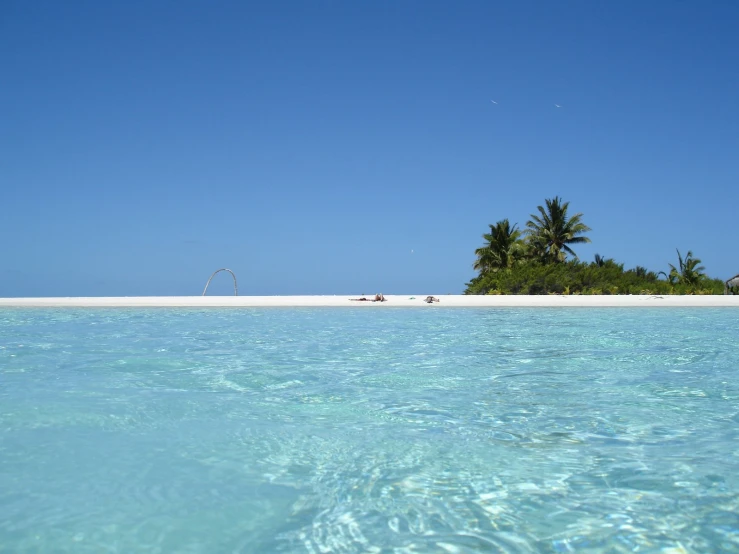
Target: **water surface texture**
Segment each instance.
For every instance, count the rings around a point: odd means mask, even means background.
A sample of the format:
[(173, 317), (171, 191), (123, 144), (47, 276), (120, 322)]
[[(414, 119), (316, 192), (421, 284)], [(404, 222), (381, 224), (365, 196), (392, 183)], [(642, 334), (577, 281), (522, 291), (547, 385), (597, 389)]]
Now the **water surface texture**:
[(0, 553), (52, 553), (487, 552), (739, 552), (739, 351), (736, 309), (252, 309), (0, 309)]

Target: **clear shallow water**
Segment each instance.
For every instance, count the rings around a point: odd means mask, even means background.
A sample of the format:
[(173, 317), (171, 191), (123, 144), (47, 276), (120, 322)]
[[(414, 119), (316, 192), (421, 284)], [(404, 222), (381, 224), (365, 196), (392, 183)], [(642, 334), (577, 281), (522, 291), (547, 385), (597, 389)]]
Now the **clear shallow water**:
[(161, 553), (280, 552), (739, 552), (739, 356), (736, 309), (207, 309), (0, 310), (0, 552)]

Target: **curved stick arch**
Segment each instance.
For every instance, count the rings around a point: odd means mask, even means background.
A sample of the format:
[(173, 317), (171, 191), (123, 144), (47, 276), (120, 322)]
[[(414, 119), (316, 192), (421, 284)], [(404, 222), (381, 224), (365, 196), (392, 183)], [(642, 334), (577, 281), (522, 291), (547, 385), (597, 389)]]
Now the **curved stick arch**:
[(238, 296), (237, 280), (235, 275), (233, 271), (227, 268), (222, 268), (215, 271), (210, 277), (207, 282), (203, 292), (201, 296), (205, 296), (209, 285), (214, 276), (221, 271), (225, 271), (231, 274), (234, 282), (234, 296)]

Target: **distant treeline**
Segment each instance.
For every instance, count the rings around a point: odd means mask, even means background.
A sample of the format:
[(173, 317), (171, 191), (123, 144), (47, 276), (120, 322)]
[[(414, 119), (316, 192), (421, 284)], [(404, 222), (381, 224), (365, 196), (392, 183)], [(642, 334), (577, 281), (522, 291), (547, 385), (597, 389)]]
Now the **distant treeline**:
[(538, 206), (538, 214), (532, 214), (523, 231), (505, 219), (489, 226), (491, 231), (482, 236), (486, 243), (475, 251), (476, 259), (474, 267), (479, 273), (468, 284), (464, 294), (724, 294), (724, 280), (706, 277), (700, 260), (689, 251), (684, 258), (678, 250), (678, 265), (669, 264), (669, 271), (656, 273), (640, 266), (625, 271), (624, 265), (596, 254), (593, 262), (587, 263), (579, 260), (570, 245), (592, 242), (585, 234), (591, 229), (583, 223), (581, 213), (568, 216), (569, 203), (557, 197), (545, 200), (545, 206)]

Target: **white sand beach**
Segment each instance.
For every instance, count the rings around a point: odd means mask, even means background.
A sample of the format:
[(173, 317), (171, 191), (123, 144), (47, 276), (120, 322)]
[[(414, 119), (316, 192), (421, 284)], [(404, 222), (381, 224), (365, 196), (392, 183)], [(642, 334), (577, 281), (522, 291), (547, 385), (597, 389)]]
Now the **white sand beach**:
[(438, 309), (448, 307), (490, 308), (501, 307), (679, 307), (739, 307), (739, 295), (586, 295), (433, 295), (439, 302), (425, 303), (426, 295), (385, 295), (385, 302), (373, 302), (374, 295), (365, 295), (368, 301), (351, 301), (363, 295), (287, 296), (190, 296), (150, 297), (78, 297), (0, 298), (0, 307), (198, 307), (344, 307), (374, 309), (401, 307), (416, 307), (426, 309)]

